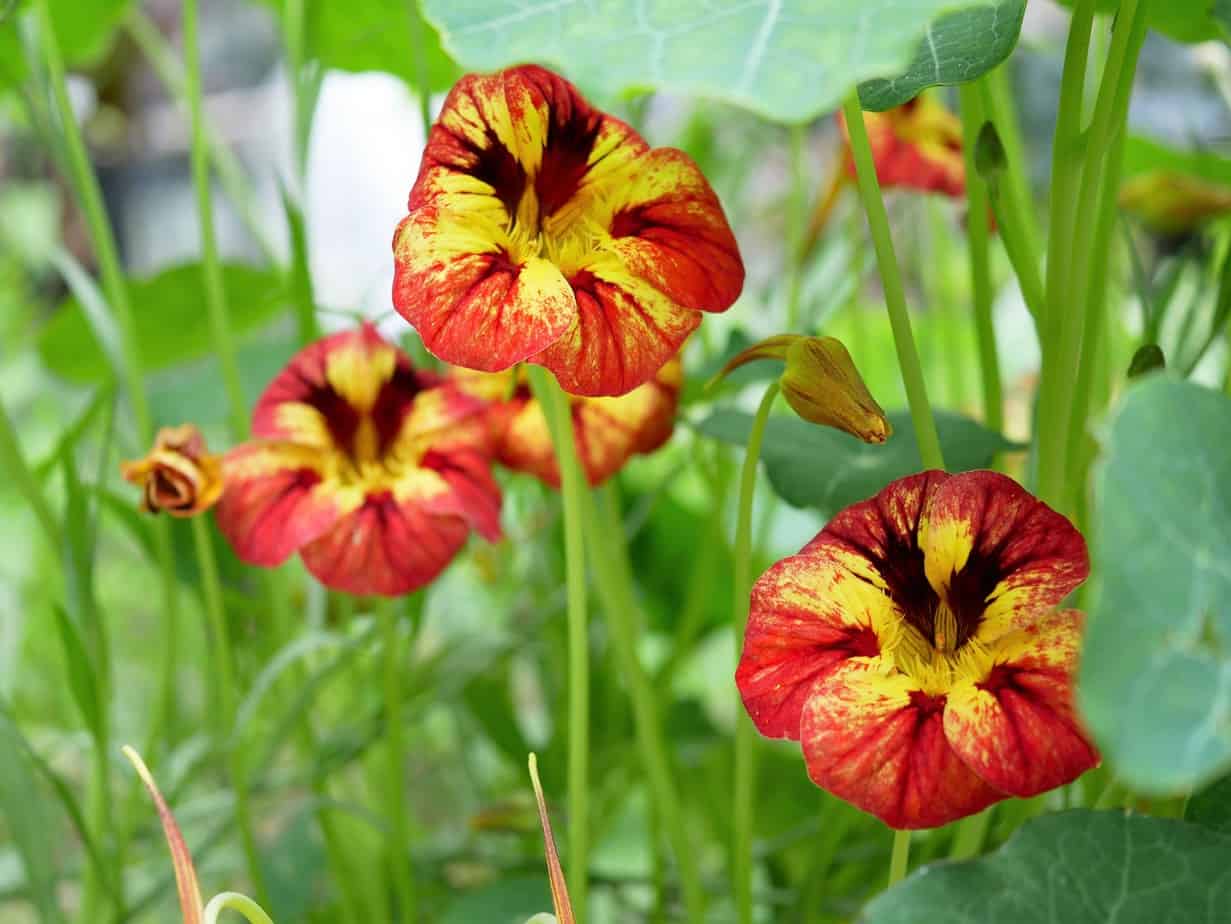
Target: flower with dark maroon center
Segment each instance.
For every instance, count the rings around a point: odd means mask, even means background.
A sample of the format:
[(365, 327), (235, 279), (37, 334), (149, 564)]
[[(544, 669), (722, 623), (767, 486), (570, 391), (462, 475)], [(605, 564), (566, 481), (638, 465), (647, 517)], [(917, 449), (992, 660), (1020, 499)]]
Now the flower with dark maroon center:
[(1088, 576), (1086, 543), (1073, 525), (1005, 476), (984, 470), (955, 475), (932, 471), (894, 481), (875, 497), (842, 510), (801, 552), (776, 564), (755, 583), (737, 682), (746, 709), (763, 735), (799, 740), (812, 781), (898, 829), (940, 826), (1009, 796), (1029, 797), (1071, 781), (1099, 761), (1072, 706), (1072, 681), (1080, 640), (1082, 613), (1056, 607)]

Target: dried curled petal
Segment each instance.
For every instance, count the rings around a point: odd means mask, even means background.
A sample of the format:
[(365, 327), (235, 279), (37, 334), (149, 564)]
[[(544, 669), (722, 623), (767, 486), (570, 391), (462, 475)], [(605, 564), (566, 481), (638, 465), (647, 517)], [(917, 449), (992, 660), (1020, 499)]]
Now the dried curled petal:
[(156, 436), (154, 447), (143, 459), (122, 463), (121, 472), (124, 479), (142, 488), (141, 509), (151, 513), (163, 511), (178, 517), (189, 517), (206, 511), (216, 503), (223, 491), (222, 465), (219, 457), (208, 453), (204, 438), (195, 424), (184, 424), (179, 426), (160, 429)]

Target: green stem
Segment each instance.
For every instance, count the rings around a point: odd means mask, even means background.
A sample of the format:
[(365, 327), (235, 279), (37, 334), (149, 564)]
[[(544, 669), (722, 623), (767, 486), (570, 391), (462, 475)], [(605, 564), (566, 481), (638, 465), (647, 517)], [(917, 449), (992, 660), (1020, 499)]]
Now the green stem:
[(905, 877), (908, 867), (911, 834), (910, 830), (895, 830), (892, 844), (891, 857), (888, 878), (888, 885), (892, 886)]
[[(212, 165), (233, 206), (251, 235), (267, 264), (274, 265), (278, 262), (277, 251), (259, 217), (254, 192), (238, 160), (206, 121), (203, 128)], [(146, 13), (134, 5), (125, 21), (127, 31), (152, 67), (168, 94), (183, 103), (187, 95), (184, 69), (169, 48), (158, 27)]]
[[(752, 885), (753, 865), (752, 852), (756, 763), (756, 730), (746, 712), (740, 707), (736, 716), (732, 827), (732, 876), (739, 924), (751, 924), (753, 917)], [(781, 388), (776, 379), (767, 388), (761, 400), (750, 431), (740, 478), (740, 487), (733, 555), (733, 596), (732, 607), (736, 660), (740, 657), (748, 614), (751, 579), (751, 520), (761, 446), (772, 406)]]
[(568, 657), (568, 752), (567, 761), (568, 853), (569, 887), (577, 920), (583, 924), (587, 917), (589, 837), (589, 658), (584, 539), (585, 480), (577, 457), (569, 400), (552, 375), (541, 367), (530, 365), (528, 371), (534, 396), (542, 408), (551, 433), (560, 475), (563, 510), (566, 564)]
[[(1058, 339), (1052, 342), (1052, 349), (1046, 351), (1039, 414), (1039, 496), (1062, 511), (1068, 507), (1066, 462), (1069, 421), (1068, 405), (1075, 387), (1080, 357), (1081, 337), (1090, 305), (1085, 300), (1090, 279), (1094, 234), (1070, 235), (1070, 248), (1065, 255), (1073, 261), (1064, 281), (1064, 300), (1078, 294), (1079, 303), (1061, 312), (1058, 301), (1051, 301), (1048, 308), (1053, 328), (1059, 325)], [(1091, 125), (1085, 137), (1086, 158), (1074, 216), (1092, 216), (1096, 211), (1104, 174), (1115, 151), (1112, 142), (1126, 120), (1129, 96), (1135, 75), (1136, 61), (1145, 33), (1145, 10), (1138, 0), (1126, 0), (1121, 6)]]
[(684, 818), (679, 790), (674, 782), (669, 753), (664, 737), (653, 685), (637, 654), (638, 616), (627, 559), (623, 526), (611, 488), (602, 490), (596, 517), (588, 495), (586, 517), (590, 555), (598, 591), (604, 601), (613, 645), (633, 708), (634, 730), (653, 798), (655, 811), (669, 839), (679, 873), (687, 921), (705, 920), (705, 898), (698, 866), (695, 845)]
[(191, 128), (190, 160), (200, 229), (203, 277), (207, 312), (214, 346), (219, 358), (223, 387), (228, 399), (232, 436), (239, 439), (247, 432), (247, 408), (230, 328), (226, 296), (215, 231), (209, 168), (209, 148), (205, 132), (201, 78), (198, 0), (182, 0), (185, 62), (185, 91), (189, 105)]
[(794, 333), (799, 321), (799, 307), (805, 264), (804, 242), (808, 212), (807, 205), (805, 157), (806, 128), (802, 125), (792, 125), (789, 130), (789, 143), (791, 170), (790, 216), (790, 229), (784, 250), (787, 261), (786, 271), (788, 283), (786, 311), (786, 330)]
[(981, 96), (974, 84), (967, 83), (958, 87), (963, 131), (963, 153), (966, 171), (966, 186), (968, 206), (967, 220), (972, 296), (982, 389), (984, 421), (990, 429), (1000, 432), (1003, 428), (1003, 404), (1001, 379), (992, 313), (992, 292), (989, 253), (988, 197), (986, 185), (976, 170), (974, 156), (976, 141), (985, 116)]
[(957, 829), (949, 855), (950, 859), (959, 860), (966, 859), (976, 856), (980, 851), (985, 840), (990, 823), (994, 807), (990, 807), (975, 815), (967, 817), (957, 824)]
[(239, 913), (251, 924), (273, 924), (272, 920), (256, 902), (244, 895), (238, 893), (228, 892), (216, 895), (206, 906), (203, 913), (203, 924), (217, 924), (218, 918), (222, 911), (229, 910)]
[[(1026, 251), (1034, 258), (1038, 253), (1037, 244), (1038, 232), (1027, 167), (1030, 162), (1023, 139), (1012, 88), (1009, 79), (1010, 62), (1006, 61), (977, 82), (986, 116), (996, 127), (1006, 153), (1008, 184), (1007, 198), (1011, 202), (1020, 223), (1022, 242)], [(1035, 258), (1033, 264), (1037, 268), (1040, 262)]]
[(844, 104), (852, 154), (855, 162), (859, 189), (875, 249), (900, 368), (922, 462), (924, 468), (944, 469), (944, 461), (928, 398), (921, 366), (911, 327), (900, 271), (895, 254), (887, 215), (881, 194), (857, 92), (853, 91)]
[(398, 613), (392, 601), (382, 601), (378, 607), (383, 632), (384, 654), (384, 695), (385, 699), (388, 776), (386, 791), (388, 800), (386, 810), (390, 827), (390, 858), (400, 913), (393, 919), (412, 923), (415, 919), (415, 890), (410, 852), (409, 812), (405, 790), (403, 723), (401, 677), (405, 667), (401, 659), (402, 649), (398, 624)]
[(204, 517), (194, 517), (190, 521), (201, 578), (201, 587), (210, 633), (213, 639), (214, 652), (215, 702), (218, 740), (224, 752), (235, 800), (235, 816), (249, 875), (259, 902), (264, 905), (270, 904), (249, 809), (249, 796), (242, 750), (233, 736), (238, 697), (234, 674), (229, 627), (223, 601), (222, 588), (207, 521)]
[(16, 487), (18, 492), (25, 500), (39, 524), (59, 565), (62, 561), (63, 547), (63, 533), (57, 519), (48, 504), (22, 454), (15, 426), (4, 405), (0, 403), (0, 470), (7, 472), (7, 481)]
[(429, 137), (432, 125), (426, 29), (419, 0), (412, 0), (410, 29), (411, 47), (415, 60), (419, 110), (425, 145)]

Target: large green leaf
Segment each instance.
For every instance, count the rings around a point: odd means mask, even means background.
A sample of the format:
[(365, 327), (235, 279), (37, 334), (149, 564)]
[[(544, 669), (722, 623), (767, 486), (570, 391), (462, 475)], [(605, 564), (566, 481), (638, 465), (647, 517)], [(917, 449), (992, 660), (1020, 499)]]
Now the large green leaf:
[(1231, 765), (1231, 450), (1231, 397), (1156, 374), (1130, 389), (1111, 424), (1103, 460), (1095, 476), (1098, 508), (1093, 537), (1093, 606), (1083, 653), (1078, 694), (1084, 715), (1120, 780), (1141, 791), (1170, 793), (1196, 786)]
[(1226, 187), (1231, 187), (1231, 158), (1212, 151), (1190, 151), (1173, 148), (1156, 140), (1141, 135), (1130, 135), (1125, 139), (1124, 156), (1121, 174), (1124, 181), (1156, 171), (1180, 173)]
[[(781, 122), (803, 122), (834, 109), (856, 83), (907, 72), (930, 25), (935, 31), (947, 17), (951, 33), (973, 43), (966, 53), (979, 59), (986, 37), (966, 29), (953, 30), (955, 13), (1011, 5), (990, 0), (728, 0), (630, 5), (616, 0), (523, 3), (518, 0), (424, 0), (427, 17), (439, 26), (445, 48), (467, 69), (490, 70), (532, 60), (557, 67), (589, 93), (606, 100), (628, 89), (652, 88), (731, 102)], [(947, 56), (957, 56), (957, 45), (947, 48)]]
[[(212, 345), (204, 299), (200, 264), (179, 265), (149, 278), (130, 282), (130, 293), (141, 362), (147, 371), (163, 368), (210, 353)], [(82, 383), (100, 382), (109, 376), (109, 365), (80, 304), (74, 297), (66, 300), (38, 337), (38, 350), (48, 369), (67, 380)], [(287, 304), (282, 279), (277, 272), (231, 263), (223, 267), (223, 279), (229, 305), (232, 331), (243, 332), (263, 323)]]
[[(888, 414), (894, 433), (884, 445), (869, 445), (837, 430), (816, 426), (792, 416), (775, 416), (768, 421), (761, 456), (773, 489), (787, 502), (800, 507), (815, 507), (830, 513), (875, 494), (891, 481), (921, 470), (922, 464), (908, 412), (900, 411)], [(1021, 447), (965, 417), (941, 411), (935, 418), (948, 470), (961, 471), (987, 467), (998, 452)], [(745, 445), (752, 423), (751, 414), (724, 409), (715, 412), (698, 426), (704, 434), (737, 445)]]
[(927, 87), (958, 84), (975, 79), (998, 65), (1006, 59), (1017, 43), (1026, 6), (1025, 0), (1001, 0), (993, 6), (982, 6), (955, 11), (941, 17), (928, 27), (911, 63), (901, 75), (890, 78), (879, 78), (864, 82), (859, 88), (861, 103), (865, 109), (884, 110), (905, 102)]
[(1191, 797), (1185, 809), (1185, 819), (1231, 836), (1231, 774), (1213, 783)]
[(990, 922), (1018, 924), (1211, 924), (1226, 921), (1231, 901), (1231, 838), (1199, 826), (1173, 820), (1106, 812), (1077, 810), (1040, 817), (1024, 825), (1000, 850), (974, 861), (929, 865), (873, 900), (860, 919), (868, 924), (983, 924)]
[[(307, 4), (309, 19), (307, 25), (309, 53), (329, 68), (353, 72), (382, 71), (396, 75), (415, 87), (419, 86), (421, 69), (425, 69), (429, 90), (436, 91), (447, 89), (458, 76), (458, 69), (442, 49), (439, 35), (423, 18), (415, 0), (348, 0), (344, 3), (323, 2)], [(285, 0), (261, 0), (281, 13)], [(427, 60), (421, 64), (417, 50), (421, 46), (425, 51)]]

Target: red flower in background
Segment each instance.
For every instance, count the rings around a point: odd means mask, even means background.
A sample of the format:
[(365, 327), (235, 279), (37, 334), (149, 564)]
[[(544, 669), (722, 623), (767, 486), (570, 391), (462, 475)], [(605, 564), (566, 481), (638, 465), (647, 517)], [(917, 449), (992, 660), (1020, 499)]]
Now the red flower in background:
[(588, 396), (621, 395), (650, 380), (698, 325), (703, 311), (722, 312), (732, 304), (742, 288), (744, 272), (737, 245), (715, 194), (694, 162), (679, 149), (653, 149), (628, 125), (591, 107), (568, 81), (540, 67), (526, 65), (487, 76), (467, 75), (452, 89), (431, 132), (405, 218), (395, 232), (394, 306), (418, 331), (428, 349), (448, 363), (493, 373), (527, 360), (551, 369), (566, 391)]
[(234, 448), (223, 460), (226, 486), (217, 511), (219, 525), (240, 558), (252, 564), (274, 567), (298, 550), (309, 571), (328, 587), (359, 594), (401, 595), (432, 581), (462, 547), (471, 527), (490, 540), (499, 539), (500, 492), (489, 471), (490, 438), (482, 421), (483, 403), (444, 384), (432, 373), (414, 369), (407, 357), (366, 324), (362, 329), (329, 336), (301, 350), (267, 388), (256, 406), (252, 429), (257, 441)]
[[(682, 364), (678, 356), (669, 360), (650, 381), (621, 396), (592, 398), (569, 396), (577, 455), (590, 485), (597, 486), (619, 471), (633, 455), (653, 453), (671, 437), (682, 379)], [(521, 376), (512, 372), (491, 374), (456, 369), (453, 378), (460, 389), (490, 403), (488, 413), (497, 461), (509, 468), (531, 474), (558, 490), (560, 477), (546, 416)]]
[[(963, 196), (965, 191), (965, 169), (962, 151), (961, 121), (930, 94), (924, 93), (899, 106), (884, 112), (864, 112), (864, 119), (878, 179), (882, 187), (906, 187), (924, 191), (935, 191), (954, 198)], [(855, 176), (855, 168), (848, 149), (846, 156), (848, 175)], [(848, 136), (845, 119), (840, 111), (838, 118), (844, 138)]]
[(1086, 578), (1089, 568), (1084, 540), (1071, 524), (1005, 476), (981, 470), (952, 476), (934, 470), (895, 481), (873, 498), (844, 509), (798, 554), (780, 561), (756, 582), (736, 680), (747, 711), (762, 734), (799, 740), (812, 781), (898, 829), (940, 826), (1010, 796), (1029, 797), (1071, 781), (1099, 761), (1072, 706), (1072, 680), (1079, 648), (1082, 613), (1055, 607)]

